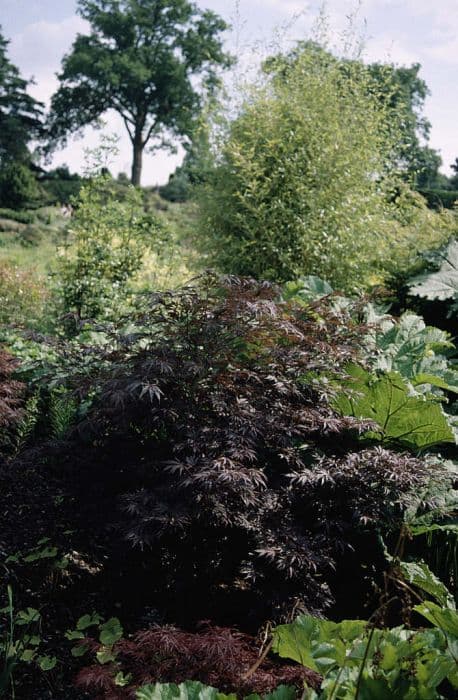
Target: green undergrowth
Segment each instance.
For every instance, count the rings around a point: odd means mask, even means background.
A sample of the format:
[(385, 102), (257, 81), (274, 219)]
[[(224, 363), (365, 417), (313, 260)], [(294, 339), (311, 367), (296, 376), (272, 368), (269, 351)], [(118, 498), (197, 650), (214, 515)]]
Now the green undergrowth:
[[(89, 324), (72, 340), (9, 334), (9, 349), (22, 364), (7, 363), (0, 384), (10, 410), (1, 416), (12, 438), (1, 454), (9, 471), (0, 471), (3, 487), (23, 499), (21, 524), (39, 543), (22, 552), (5, 543), (7, 569), (18, 606), (6, 600), (2, 630), (4, 689), (13, 677), (19, 689), (42, 673), (59, 693), (63, 682), (107, 698), (250, 698), (328, 700), (451, 700), (456, 697), (458, 648), (457, 585), (458, 505), (456, 443), (458, 376), (453, 338), (409, 311), (396, 318), (372, 300), (339, 295), (324, 281), (312, 276), (279, 287), (250, 280), (206, 275), (178, 291), (141, 297), (143, 303), (117, 322)], [(242, 625), (253, 614), (251, 633), (269, 619), (254, 655), (241, 656), (229, 681), (223, 673), (229, 662), (227, 622)], [(311, 672), (284, 684), (280, 678), (279, 657), (296, 669), (302, 666)], [(191, 616), (217, 620), (210, 642)], [(22, 618), (46, 631), (14, 637)], [(269, 684), (253, 670), (256, 660), (269, 665)], [(17, 534), (6, 517), (0, 535), (14, 542)], [(354, 588), (350, 596), (339, 585), (345, 578)], [(206, 660), (206, 674), (195, 658)]]

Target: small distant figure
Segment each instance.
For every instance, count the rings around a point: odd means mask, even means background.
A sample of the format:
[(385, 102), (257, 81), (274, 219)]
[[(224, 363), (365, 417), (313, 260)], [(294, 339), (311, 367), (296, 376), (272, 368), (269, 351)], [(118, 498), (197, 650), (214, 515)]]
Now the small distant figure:
[(73, 214), (73, 208), (71, 204), (65, 204), (61, 206), (60, 211), (61, 215), (65, 218), (71, 218)]

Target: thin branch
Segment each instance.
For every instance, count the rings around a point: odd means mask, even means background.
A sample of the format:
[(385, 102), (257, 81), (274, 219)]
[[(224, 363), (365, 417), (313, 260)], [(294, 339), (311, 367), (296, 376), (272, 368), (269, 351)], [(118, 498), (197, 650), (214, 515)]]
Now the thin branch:
[(134, 138), (134, 136), (130, 126), (129, 127), (130, 120), (126, 119), (128, 118), (122, 114), (122, 117), (127, 130), (131, 141), (133, 144)]
[(144, 140), (143, 141), (143, 146), (147, 146), (146, 145), (150, 139), (154, 130), (157, 126), (158, 124), (158, 120), (156, 119), (148, 130), (147, 134)]
[(254, 674), (261, 665), (267, 656), (271, 649), (273, 644), (273, 638), (267, 645), (261, 655), (257, 660), (241, 677), (242, 680), (246, 680)]

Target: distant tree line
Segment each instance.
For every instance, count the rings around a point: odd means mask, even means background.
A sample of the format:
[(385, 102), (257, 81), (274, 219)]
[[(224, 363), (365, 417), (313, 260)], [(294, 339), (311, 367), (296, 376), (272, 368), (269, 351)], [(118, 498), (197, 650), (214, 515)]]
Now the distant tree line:
[[(97, 123), (102, 115), (111, 110), (121, 115), (132, 144), (132, 168), (130, 178), (134, 185), (140, 185), (144, 152), (163, 148), (173, 149), (181, 142), (187, 151), (184, 160), (161, 190), (162, 196), (176, 202), (188, 199), (194, 186), (205, 181), (213, 166), (208, 136), (201, 127), (203, 107), (217, 93), (222, 71), (230, 67), (234, 60), (223, 48), (223, 33), (228, 27), (221, 17), (209, 10), (200, 10), (191, 0), (79, 0), (78, 12), (90, 25), (90, 34), (77, 36), (68, 54), (63, 57), (58, 88), (52, 99), (49, 114), (45, 114), (44, 105), (30, 96), (30, 84), (8, 57), (8, 42), (0, 32), (0, 205), (19, 208), (43, 198), (43, 186), (49, 200), (67, 201), (76, 188), (77, 177), (61, 168), (49, 173), (38, 166), (40, 157), (65, 143), (68, 138), (88, 125)], [(442, 164), (440, 154), (429, 146), (430, 124), (422, 112), (429, 90), (420, 75), (420, 64), (404, 67), (375, 63), (368, 67), (381, 96), (401, 117), (397, 124), (402, 134), (397, 151), (391, 156), (410, 185), (424, 195), (431, 207), (452, 206), (458, 189), (458, 157), (452, 167), (455, 174), (449, 178), (439, 171)], [(264, 63), (264, 72), (275, 71), (280, 79), (290, 70), (307, 43), (301, 42), (287, 55), (273, 57)], [(332, 58), (340, 61), (342, 71), (348, 70), (351, 62)]]

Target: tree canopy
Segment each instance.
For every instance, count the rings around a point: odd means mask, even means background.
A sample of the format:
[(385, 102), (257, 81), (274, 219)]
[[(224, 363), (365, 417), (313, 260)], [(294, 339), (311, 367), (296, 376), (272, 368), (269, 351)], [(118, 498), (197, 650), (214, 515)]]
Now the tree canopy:
[(398, 152), (399, 164), (418, 188), (433, 186), (440, 176), (439, 169), (442, 161), (439, 153), (428, 145), (431, 124), (423, 113), (424, 104), (429, 92), (426, 82), (420, 77), (421, 64), (417, 63), (407, 66), (397, 66), (393, 64), (372, 63), (369, 67), (370, 72), (382, 88), (381, 94), (392, 111), (397, 114), (397, 123), (399, 127), (400, 138), (398, 142)]
[[(367, 69), (373, 85), (368, 88), (381, 102), (383, 107), (392, 118), (392, 124), (396, 132), (395, 142), (396, 146), (392, 154), (393, 164), (408, 177), (411, 183), (420, 188), (434, 185), (441, 177), (439, 170), (442, 161), (439, 153), (428, 145), (431, 124), (423, 113), (424, 103), (430, 92), (426, 83), (420, 76), (421, 65), (417, 63), (407, 66), (398, 66), (393, 63), (369, 63)], [(283, 80), (296, 65), (304, 51), (312, 52), (318, 61), (327, 62), (335, 66), (341, 74), (341, 80), (345, 80), (351, 71), (358, 70), (358, 61), (346, 58), (341, 59), (335, 56), (324, 47), (311, 41), (300, 41), (290, 52), (271, 57), (264, 64), (265, 72), (277, 74)]]
[(7, 53), (9, 43), (2, 34), (0, 26), (0, 164), (12, 161), (25, 161), (29, 159), (28, 143), (32, 138), (41, 136), (43, 127), (41, 121), (42, 105), (26, 92), (30, 82), (21, 77), (19, 70), (9, 59)]
[(146, 146), (155, 147), (167, 145), (167, 136), (189, 136), (199, 110), (203, 93), (214, 88), (217, 82), (217, 68), (230, 66), (231, 59), (223, 50), (221, 34), (228, 26), (217, 14), (207, 10), (202, 11), (190, 0), (79, 0), (79, 14), (91, 24), (90, 35), (78, 35), (69, 54), (64, 57), (59, 88), (52, 99), (51, 132), (57, 140), (65, 140), (66, 135), (96, 121), (105, 111), (112, 109), (121, 115), (133, 146), (132, 183), (140, 184), (143, 152)]

